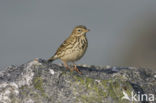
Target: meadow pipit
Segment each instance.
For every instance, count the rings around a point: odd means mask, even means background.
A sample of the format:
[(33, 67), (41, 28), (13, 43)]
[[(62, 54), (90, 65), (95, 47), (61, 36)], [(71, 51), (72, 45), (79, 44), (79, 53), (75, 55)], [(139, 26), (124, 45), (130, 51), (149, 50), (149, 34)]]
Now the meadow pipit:
[[(86, 37), (86, 33), (90, 30), (88, 29), (84, 26), (83, 25), (79, 25), (77, 26), (73, 29), (73, 30), (71, 34), (60, 46), (57, 50), (55, 54), (50, 58), (49, 57), (48, 61), (51, 62), (57, 59), (60, 59), (63, 63), (66, 68), (71, 70), (72, 71), (74, 70), (81, 74), (82, 74), (74, 62), (82, 58), (86, 51), (88, 46), (88, 42)], [(68, 64), (66, 63), (71, 62), (72, 62), (74, 66), (73, 68), (69, 68)]]

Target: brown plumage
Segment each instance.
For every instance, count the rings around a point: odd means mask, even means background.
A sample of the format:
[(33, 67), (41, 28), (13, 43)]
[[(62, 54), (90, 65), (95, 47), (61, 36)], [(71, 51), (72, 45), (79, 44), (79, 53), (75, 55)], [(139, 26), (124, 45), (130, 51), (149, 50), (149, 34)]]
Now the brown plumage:
[[(72, 70), (76, 70), (77, 72), (81, 74), (81, 73), (77, 67), (74, 63), (76, 61), (82, 58), (85, 53), (87, 49), (88, 45), (88, 40), (87, 42), (86, 33), (90, 30), (88, 29), (84, 26), (82, 25), (78, 25), (80, 26), (76, 26), (73, 30), (71, 34), (60, 46), (57, 50), (55, 54), (50, 58), (47, 60), (50, 62), (55, 61), (53, 60), (59, 59), (63, 62), (65, 67), (68, 69)], [(74, 64), (74, 68), (70, 69), (67, 63), (69, 62), (72, 62)]]

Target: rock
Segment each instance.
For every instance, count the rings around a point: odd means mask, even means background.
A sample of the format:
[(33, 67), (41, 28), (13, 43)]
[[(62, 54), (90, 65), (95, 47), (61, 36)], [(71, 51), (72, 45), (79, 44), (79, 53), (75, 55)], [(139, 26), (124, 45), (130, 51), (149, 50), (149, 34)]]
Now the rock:
[[(76, 72), (71, 72), (67, 70), (62, 66), (55, 64), (51, 63), (47, 63), (44, 59), (36, 59), (20, 66), (11, 66), (4, 70), (0, 72), (0, 103), (133, 103), (146, 103), (150, 102), (151, 103), (156, 103), (155, 99), (156, 91), (156, 72), (149, 69), (141, 68), (127, 67), (129, 68), (121, 67), (113, 67), (109, 66), (109, 68), (105, 68), (100, 66), (78, 66), (83, 74), (81, 75)], [(134, 97), (132, 97), (132, 93), (134, 93)], [(146, 93), (148, 95), (141, 96)]]

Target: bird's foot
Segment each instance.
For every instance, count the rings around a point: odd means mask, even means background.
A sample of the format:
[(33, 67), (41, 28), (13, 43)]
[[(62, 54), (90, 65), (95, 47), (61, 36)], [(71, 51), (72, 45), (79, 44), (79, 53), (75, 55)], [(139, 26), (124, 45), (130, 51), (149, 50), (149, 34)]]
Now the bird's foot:
[(82, 72), (75, 66), (69, 70), (72, 72), (75, 71), (79, 73), (80, 74), (82, 74)]

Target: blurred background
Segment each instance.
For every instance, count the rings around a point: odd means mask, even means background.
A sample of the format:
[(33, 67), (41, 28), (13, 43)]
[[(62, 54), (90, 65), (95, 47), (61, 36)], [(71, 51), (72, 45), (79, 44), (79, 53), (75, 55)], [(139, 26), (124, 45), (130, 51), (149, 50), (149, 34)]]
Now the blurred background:
[[(0, 69), (13, 64), (19, 65), (35, 58), (42, 58), (46, 59), (52, 56), (61, 43), (69, 36), (75, 26), (81, 24), (87, 26), (91, 31), (87, 35), (89, 43), (88, 49), (85, 55), (77, 64), (103, 65), (122, 66), (131, 66), (151, 68), (156, 69), (156, 0), (0, 0)], [(55, 63), (60, 63), (60, 61), (56, 61)]]

